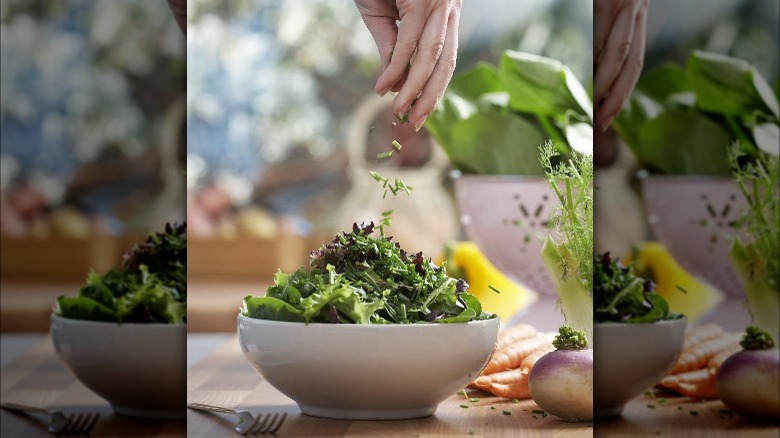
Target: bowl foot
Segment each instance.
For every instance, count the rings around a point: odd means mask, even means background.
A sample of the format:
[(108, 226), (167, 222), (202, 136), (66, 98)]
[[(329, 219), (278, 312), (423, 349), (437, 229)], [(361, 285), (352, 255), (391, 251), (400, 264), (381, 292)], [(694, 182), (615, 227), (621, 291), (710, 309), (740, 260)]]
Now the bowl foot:
[(621, 406), (614, 407), (594, 408), (594, 419), (600, 419), (613, 417), (621, 415), (625, 405), (619, 405)]
[(115, 414), (130, 417), (143, 418), (166, 419), (174, 420), (179, 419), (185, 419), (187, 414), (186, 408), (164, 409), (153, 409), (132, 407), (116, 405), (111, 405)]
[(367, 420), (401, 420), (419, 418), (431, 416), (435, 413), (437, 406), (429, 407), (405, 409), (358, 409), (311, 406), (298, 404), (303, 414), (311, 416), (332, 419)]

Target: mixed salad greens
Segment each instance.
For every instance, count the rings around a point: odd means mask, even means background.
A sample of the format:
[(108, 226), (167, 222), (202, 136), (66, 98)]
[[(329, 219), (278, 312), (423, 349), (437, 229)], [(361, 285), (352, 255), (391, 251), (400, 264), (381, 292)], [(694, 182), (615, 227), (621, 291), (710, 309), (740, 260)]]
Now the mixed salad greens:
[[(384, 227), (379, 227), (379, 236), (373, 236), (376, 226), (372, 223), (353, 224), (352, 230), (339, 233), (332, 242), (312, 252), (308, 269), (302, 267), (292, 274), (277, 272), (272, 285), (265, 296), (246, 296), (240, 315), (260, 319), (310, 323), (379, 324), (458, 323), (495, 318), (495, 315), (483, 312), (479, 300), (468, 292), (468, 285), (464, 280), (448, 277), (445, 265), (438, 267), (421, 253), (409, 254), (384, 233)], [(389, 212), (385, 213), (382, 225), (389, 225)]]
[(497, 67), (486, 63), (481, 63), (454, 76), (437, 108), (427, 119), (425, 126), (445, 151), (453, 165), (465, 173), (519, 175), (544, 175), (544, 170), (539, 161), (539, 145), (552, 138), (563, 160), (574, 151), (587, 154), (592, 153), (593, 133), (592, 123), (593, 115), (592, 102), (586, 90), (576, 79), (569, 68), (557, 60), (509, 50), (504, 52)]
[(658, 321), (681, 318), (680, 314), (670, 312), (668, 304), (662, 296), (654, 291), (655, 287), (652, 280), (636, 276), (631, 266), (625, 266), (616, 258), (611, 257), (608, 252), (594, 256), (593, 284), (594, 322), (599, 323), (611, 322), (632, 323), (650, 323)]
[(181, 224), (167, 224), (163, 233), (152, 233), (145, 242), (137, 245), (124, 254), (121, 268), (114, 268), (103, 274), (92, 272), (88, 274), (86, 283), (75, 297), (59, 296), (53, 313), (64, 318), (125, 323), (155, 323), (182, 324), (186, 322), (186, 309), (187, 293), (186, 285), (187, 267), (186, 258), (187, 245), (186, 222)]
[(777, 154), (780, 147), (780, 107), (778, 97), (756, 69), (743, 60), (709, 52), (693, 51), (689, 57), (685, 66), (666, 64), (643, 75), (638, 82), (632, 97), (613, 123), (614, 129), (630, 148), (641, 165), (651, 173), (683, 175), (729, 175), (731, 171), (728, 158), (729, 145), (738, 139), (748, 161), (756, 159), (760, 151)]

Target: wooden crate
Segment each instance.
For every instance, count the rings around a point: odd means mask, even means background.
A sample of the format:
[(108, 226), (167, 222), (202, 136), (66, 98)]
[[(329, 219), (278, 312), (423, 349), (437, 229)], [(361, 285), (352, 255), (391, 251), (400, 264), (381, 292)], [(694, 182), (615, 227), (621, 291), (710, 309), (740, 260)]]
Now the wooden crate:
[(295, 236), (280, 236), (275, 239), (268, 239), (248, 238), (229, 240), (218, 239), (188, 238), (188, 276), (220, 278), (228, 281), (232, 278), (238, 281), (250, 279), (261, 280), (271, 278), (274, 273), (280, 269), (285, 272), (291, 272), (308, 263), (309, 252), (320, 245), (312, 242), (312, 238)]
[(29, 238), (15, 238), (3, 237), (0, 241), (0, 273), (5, 278), (12, 278), (16, 277), (41, 279), (52, 278), (84, 278), (91, 269), (101, 272), (105, 271), (121, 262), (121, 256), (127, 244), (127, 239), (109, 236), (95, 236), (89, 239), (74, 239), (55, 237), (45, 239)]

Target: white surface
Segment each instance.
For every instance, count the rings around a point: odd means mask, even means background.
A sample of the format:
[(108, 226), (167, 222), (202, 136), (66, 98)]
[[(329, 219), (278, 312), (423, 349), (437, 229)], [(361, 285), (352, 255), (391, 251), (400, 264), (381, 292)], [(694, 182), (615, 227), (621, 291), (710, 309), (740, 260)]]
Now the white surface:
[(51, 333), (55, 352), (81, 382), (93, 391), (110, 402), (115, 412), (131, 416), (162, 418), (182, 418), (186, 416), (185, 406), (186, 402), (186, 325), (114, 323), (75, 320), (52, 316)]
[(309, 415), (349, 419), (406, 419), (431, 415), (440, 402), (454, 394), (477, 376), (487, 362), (497, 339), (498, 319), (458, 324), (376, 325), (328, 324), (308, 324), (258, 320), (239, 316), (239, 342), (249, 362), (277, 389), (297, 402), (302, 412)]
[(626, 403), (642, 393), (664, 377), (674, 364), (682, 349), (687, 323), (685, 318), (644, 324), (604, 323), (594, 324), (594, 417), (601, 418), (617, 415), (621, 413)]

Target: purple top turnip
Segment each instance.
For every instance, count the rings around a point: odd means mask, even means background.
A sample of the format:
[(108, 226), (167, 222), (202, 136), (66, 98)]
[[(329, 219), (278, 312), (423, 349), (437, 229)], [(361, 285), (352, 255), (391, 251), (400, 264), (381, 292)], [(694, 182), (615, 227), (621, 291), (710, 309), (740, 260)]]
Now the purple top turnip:
[(593, 350), (587, 349), (587, 340), (583, 332), (565, 326), (561, 328), (553, 343), (557, 350), (547, 354), (539, 359), (530, 371), (529, 378), (529, 388), (533, 399), (538, 406), (549, 413), (571, 422), (588, 421), (593, 420)]
[(725, 405), (736, 413), (752, 418), (771, 420), (780, 420), (780, 351), (776, 348), (771, 334), (756, 327), (750, 326), (747, 330), (741, 342), (743, 350), (729, 357), (721, 366), (717, 375), (717, 389), (719, 396)]

